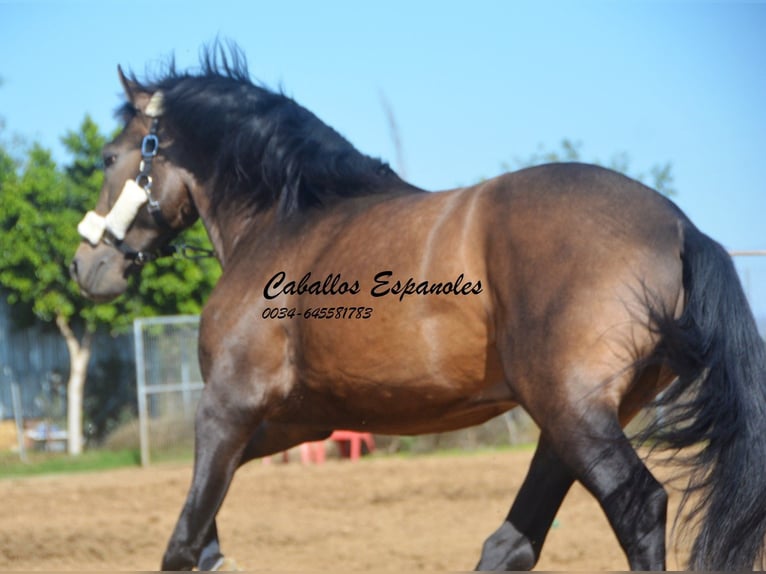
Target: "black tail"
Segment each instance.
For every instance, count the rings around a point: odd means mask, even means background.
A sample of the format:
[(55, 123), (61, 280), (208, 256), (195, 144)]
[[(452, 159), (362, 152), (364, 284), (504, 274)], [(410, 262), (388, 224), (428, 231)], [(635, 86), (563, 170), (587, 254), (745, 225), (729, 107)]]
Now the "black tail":
[(683, 501), (692, 503), (690, 517), (698, 531), (688, 567), (703, 570), (741, 570), (763, 565), (766, 530), (766, 346), (757, 331), (756, 324), (730, 257), (721, 246), (688, 224), (685, 229), (683, 260), (683, 285), (685, 293), (685, 309), (678, 320), (657, 314), (653, 319), (661, 338), (659, 354), (680, 377), (658, 400), (664, 416), (644, 434), (672, 449), (693, 447), (691, 481)]

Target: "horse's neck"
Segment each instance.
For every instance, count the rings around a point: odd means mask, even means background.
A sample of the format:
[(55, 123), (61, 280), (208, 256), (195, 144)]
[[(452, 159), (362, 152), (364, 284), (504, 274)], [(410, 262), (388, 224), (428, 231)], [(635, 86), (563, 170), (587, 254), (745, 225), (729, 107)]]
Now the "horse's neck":
[(266, 217), (268, 213), (253, 215), (249, 209), (243, 209), (237, 205), (227, 205), (219, 206), (214, 213), (211, 204), (209, 191), (200, 187), (192, 191), (192, 194), (196, 207), (222, 268), (225, 268), (240, 241), (249, 230), (257, 224), (256, 219)]
[[(250, 207), (246, 207), (236, 201), (230, 204), (218, 206), (214, 211), (212, 207), (212, 190), (203, 185), (195, 185), (192, 189), (192, 197), (221, 265), (225, 269), (241, 241), (247, 237), (252, 237), (253, 230), (260, 232), (268, 228), (272, 228), (277, 220), (277, 204), (267, 209), (255, 211)], [(398, 195), (416, 193), (422, 191), (395, 176), (387, 193), (365, 195), (358, 198), (367, 206), (371, 202), (382, 200)]]

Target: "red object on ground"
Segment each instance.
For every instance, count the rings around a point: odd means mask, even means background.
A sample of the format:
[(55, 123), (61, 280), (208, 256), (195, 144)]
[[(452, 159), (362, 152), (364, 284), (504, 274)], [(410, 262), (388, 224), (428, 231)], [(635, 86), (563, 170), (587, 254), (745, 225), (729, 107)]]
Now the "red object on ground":
[(351, 431), (335, 430), (329, 438), (339, 444), (342, 453), (353, 461), (360, 458), (362, 450), (362, 441), (366, 445), (369, 452), (373, 452), (375, 448), (374, 440), (371, 433), (362, 433)]
[[(353, 431), (337, 430), (332, 433), (329, 439), (337, 443), (341, 451), (341, 456), (354, 461), (361, 457), (363, 442), (367, 448), (368, 452), (373, 452), (375, 448), (374, 440), (371, 433), (361, 433)], [(325, 441), (317, 441), (304, 443), (300, 445), (300, 455), (302, 464), (323, 464), (326, 458), (325, 447)], [(286, 451), (282, 453), (282, 458), (284, 462), (289, 462), (288, 453)], [(263, 464), (271, 464), (271, 457), (268, 456), (262, 459)]]

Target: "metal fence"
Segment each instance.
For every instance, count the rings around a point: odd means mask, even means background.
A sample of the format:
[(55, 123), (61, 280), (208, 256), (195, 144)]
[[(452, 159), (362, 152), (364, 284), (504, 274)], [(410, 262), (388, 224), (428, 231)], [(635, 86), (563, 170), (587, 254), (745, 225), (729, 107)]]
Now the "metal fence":
[(148, 465), (151, 459), (171, 457), (188, 451), (193, 441), (193, 424), (194, 414), (203, 384), (198, 364), (197, 345), (199, 316), (172, 316), (164, 317), (141, 318), (134, 321), (134, 335), (141, 457), (142, 465)]

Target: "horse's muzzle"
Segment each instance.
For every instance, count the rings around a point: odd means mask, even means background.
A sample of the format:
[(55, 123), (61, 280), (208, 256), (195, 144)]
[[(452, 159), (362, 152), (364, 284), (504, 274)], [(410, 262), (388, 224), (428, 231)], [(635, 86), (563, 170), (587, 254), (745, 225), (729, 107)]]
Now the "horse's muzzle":
[(84, 241), (77, 250), (69, 267), (71, 277), (78, 285), (82, 294), (86, 297), (97, 302), (108, 302), (123, 294), (127, 288), (127, 270), (129, 264), (118, 250), (101, 244), (94, 247)]

